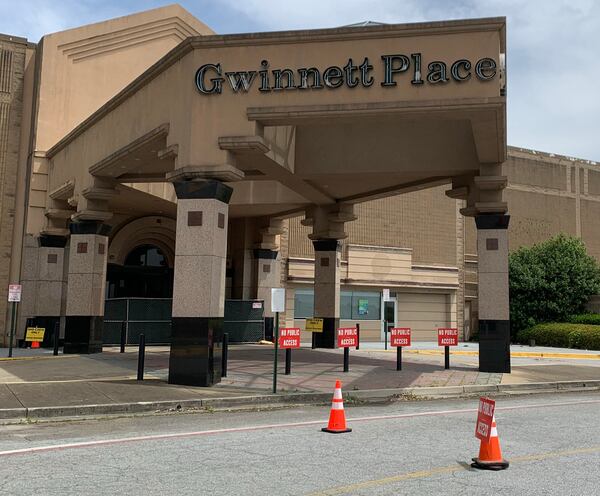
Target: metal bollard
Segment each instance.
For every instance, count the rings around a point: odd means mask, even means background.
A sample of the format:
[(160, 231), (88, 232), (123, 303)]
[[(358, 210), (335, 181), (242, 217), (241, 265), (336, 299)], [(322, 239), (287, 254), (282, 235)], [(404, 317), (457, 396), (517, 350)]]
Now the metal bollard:
[(222, 354), (222, 361), (221, 376), (223, 377), (227, 377), (228, 354), (228, 333), (224, 333), (223, 335)]
[(127, 322), (123, 320), (121, 328), (120, 343), (120, 353), (124, 353), (125, 351), (126, 340), (127, 332)]
[(291, 373), (291, 352), (292, 352), (291, 348), (286, 348), (285, 365), (285, 371), (284, 375), (290, 375)]
[(139, 340), (138, 365), (137, 378), (138, 382), (139, 381), (143, 380), (144, 371), (145, 349), (145, 335), (140, 333)]
[(53, 344), (54, 349), (53, 350), (53, 355), (56, 356), (58, 355), (59, 347), (59, 341), (60, 325), (60, 321), (55, 323), (54, 327)]

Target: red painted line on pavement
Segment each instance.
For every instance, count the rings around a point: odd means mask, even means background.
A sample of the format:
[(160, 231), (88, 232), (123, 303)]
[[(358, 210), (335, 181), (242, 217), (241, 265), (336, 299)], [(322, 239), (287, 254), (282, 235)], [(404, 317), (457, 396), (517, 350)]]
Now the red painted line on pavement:
[[(43, 446), (4, 451), (0, 451), (0, 457), (17, 455), (30, 454), (71, 449), (121, 444), (136, 442), (172, 439), (201, 436), (284, 428), (302, 427), (326, 423), (325, 420), (310, 421), (262, 425), (188, 432), (152, 435), (112, 439)], [(351, 418), (347, 419), (348, 422), (358, 422), (386, 420), (444, 415), (477, 412), (477, 408), (468, 408), (466, 409), (442, 410), (389, 415)], [(497, 407), (496, 411), (546, 408), (600, 403), (600, 400), (585, 400), (583, 401), (534, 404)]]

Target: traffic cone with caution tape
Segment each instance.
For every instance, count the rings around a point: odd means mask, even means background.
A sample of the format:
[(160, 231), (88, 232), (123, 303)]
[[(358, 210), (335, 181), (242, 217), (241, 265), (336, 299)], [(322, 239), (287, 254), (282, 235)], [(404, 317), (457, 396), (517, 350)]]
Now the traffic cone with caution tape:
[(503, 459), (500, 446), (495, 418), (494, 415), (492, 422), (492, 427), (489, 441), (481, 440), (479, 457), (473, 459), (472, 467), (481, 469), (494, 470), (503, 470), (509, 468), (509, 462)]
[(346, 423), (341, 386), (341, 381), (336, 380), (335, 388), (332, 403), (328, 425), (326, 428), (322, 428), (322, 432), (339, 433), (351, 432), (353, 429), (347, 428)]

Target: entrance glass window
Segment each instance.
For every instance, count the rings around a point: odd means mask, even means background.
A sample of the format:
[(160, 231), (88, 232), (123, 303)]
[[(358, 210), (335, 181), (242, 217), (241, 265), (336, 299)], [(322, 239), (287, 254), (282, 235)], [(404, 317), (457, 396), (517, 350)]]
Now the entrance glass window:
[(169, 268), (166, 256), (158, 247), (151, 245), (141, 245), (132, 250), (126, 258), (123, 266), (109, 263), (107, 271), (107, 298), (129, 298), (133, 297), (152, 298), (172, 298), (173, 278), (173, 269)]

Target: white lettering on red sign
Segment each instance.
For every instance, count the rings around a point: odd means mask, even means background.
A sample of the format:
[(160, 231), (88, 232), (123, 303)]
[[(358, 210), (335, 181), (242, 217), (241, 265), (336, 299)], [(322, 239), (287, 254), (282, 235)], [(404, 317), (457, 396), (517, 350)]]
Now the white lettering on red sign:
[(391, 338), (390, 343), (392, 347), (402, 347), (411, 345), (411, 328), (391, 328)]
[(438, 346), (458, 346), (458, 329), (454, 328), (438, 328)]
[(358, 332), (357, 328), (337, 328), (337, 343), (338, 347), (356, 347), (358, 344)]
[(482, 397), (479, 402), (478, 413), (475, 434), (476, 438), (488, 442), (491, 435), (492, 424), (494, 416), (495, 406), (495, 401), (488, 398)]
[(300, 348), (300, 328), (281, 328), (279, 335), (279, 348)]

